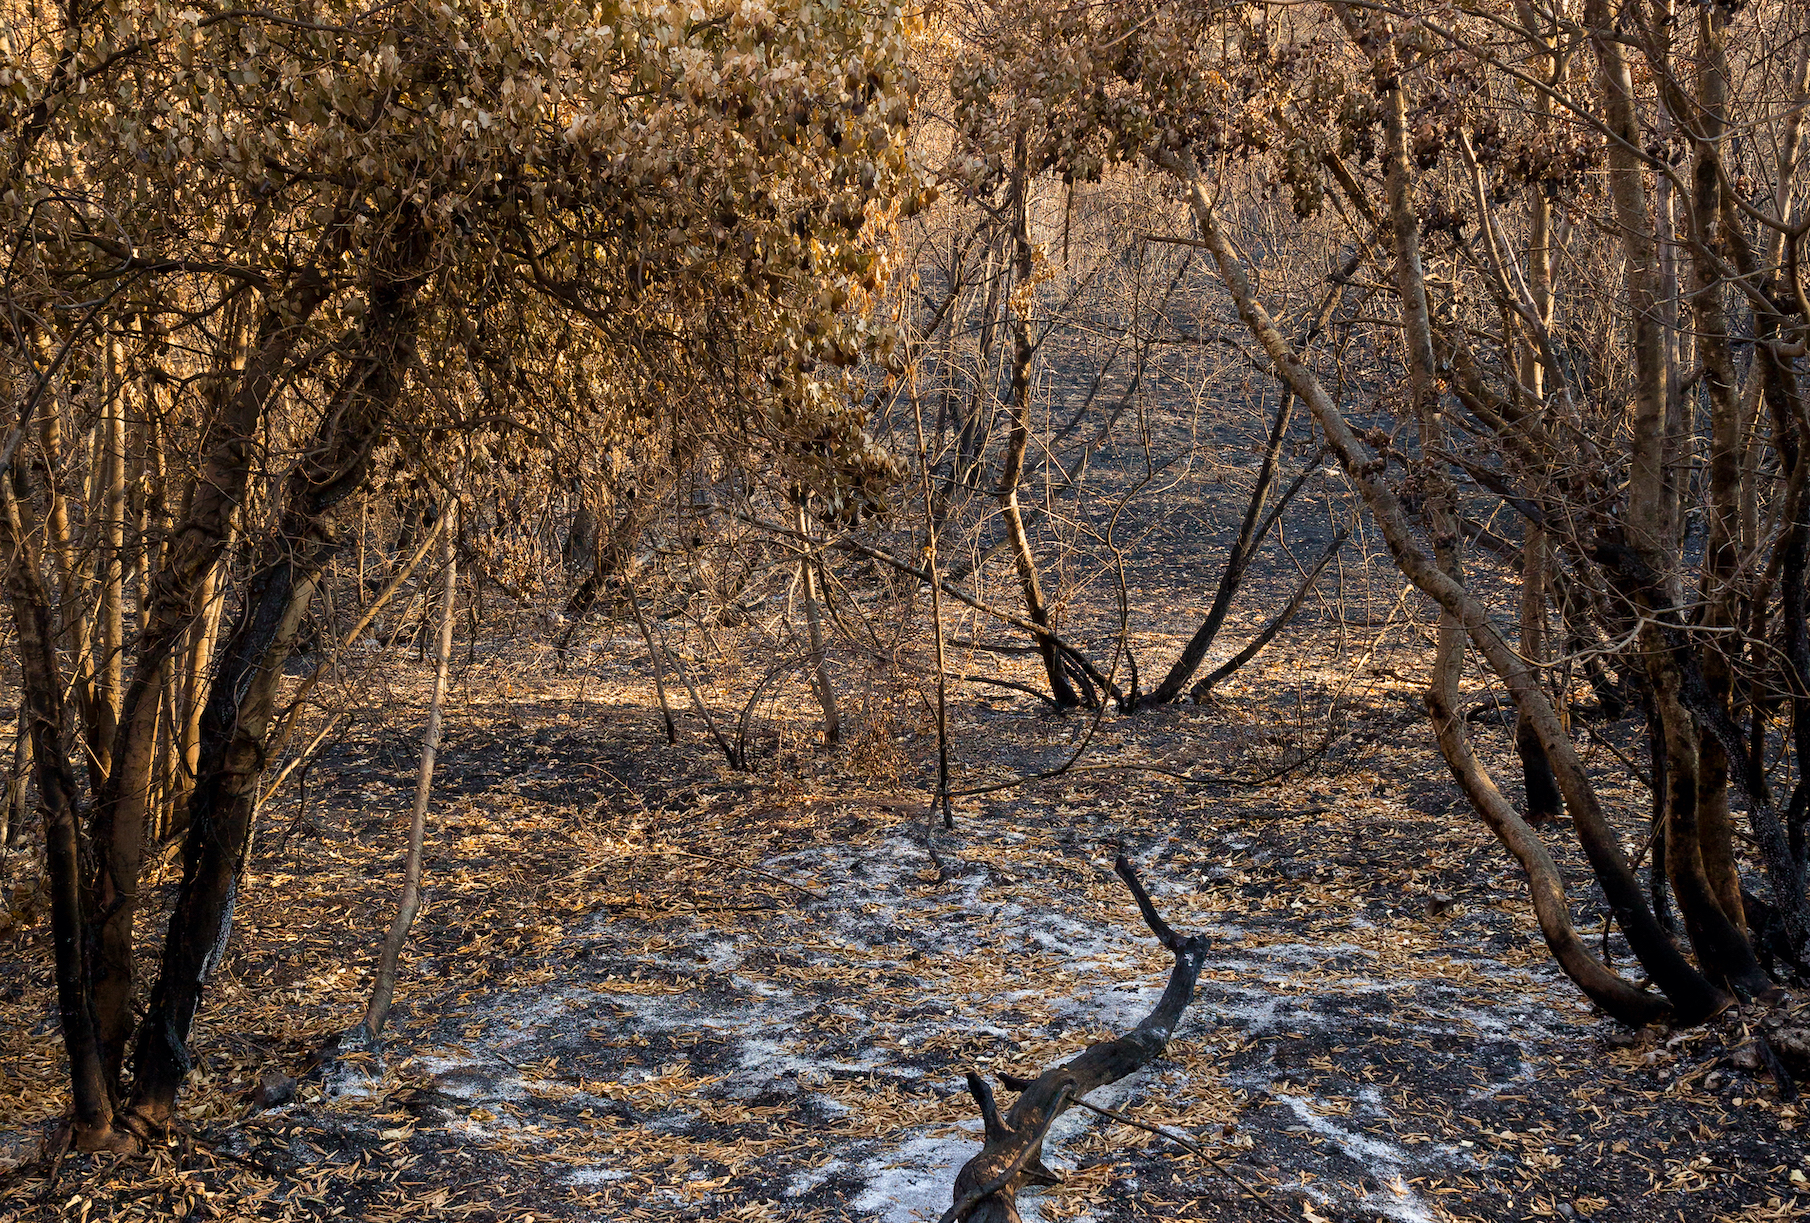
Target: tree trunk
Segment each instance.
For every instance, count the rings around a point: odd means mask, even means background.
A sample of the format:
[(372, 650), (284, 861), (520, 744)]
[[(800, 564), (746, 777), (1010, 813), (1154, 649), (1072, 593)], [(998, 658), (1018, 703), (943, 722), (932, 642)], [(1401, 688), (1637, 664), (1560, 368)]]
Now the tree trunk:
[(326, 526), (327, 514), (366, 483), (371, 452), (381, 437), (401, 392), (417, 334), (416, 271), (426, 240), (416, 220), (405, 219), (377, 255), (360, 343), (332, 400), (326, 405), (314, 442), (288, 477), (280, 529), (266, 545), (219, 665), (202, 719), (201, 757), (184, 846), (184, 875), (166, 935), (159, 976), (136, 1046), (136, 1076), (131, 1110), (136, 1123), (152, 1131), (164, 1130), (173, 1114), (177, 1091), (189, 1068), (188, 1033), (207, 980), (223, 958), (230, 935), (239, 877), (250, 842), (268, 733), (285, 662), (325, 564), (338, 545)]
[[(133, 946), (145, 833), (156, 760), (156, 743), (166, 659), (177, 649), (202, 606), (207, 581), (224, 554), (235, 517), (246, 496), (260, 424), (306, 321), (329, 294), (324, 280), (311, 268), (283, 298), (267, 301), (249, 356), (202, 442), (207, 461), (190, 498), (188, 512), (167, 543), (167, 559), (151, 584), (151, 604), (140, 611), (139, 639), (133, 674), (123, 692), (109, 775), (96, 797), (92, 833), (97, 860), (93, 888), (99, 923), (95, 979), (96, 1008), (110, 1080), (116, 1084), (134, 1022)], [(237, 353), (228, 352), (222, 363), (228, 371), (239, 365)]]
[[(1692, 209), (1694, 292), (1697, 338), (1711, 409), (1707, 510), (1708, 531), (1702, 575), (1702, 624), (1713, 633), (1732, 629), (1741, 622), (1738, 592), (1741, 470), (1745, 463), (1740, 403), (1721, 274), (1707, 253), (1720, 228), (1721, 150), (1727, 101), (1726, 12), (1713, 7), (1699, 12), (1704, 59), (1700, 70)], [(1704, 735), (1699, 748), (1696, 806), (1701, 855), (1714, 897), (1730, 923), (1746, 931), (1728, 800), (1729, 758), (1714, 736)], [(1720, 637), (1712, 635), (1699, 653), (1709, 700), (1725, 719), (1729, 714), (1734, 672)]]
[(102, 494), (99, 499), (101, 543), (96, 557), (98, 605), (97, 655), (94, 666), (95, 681), (92, 697), (93, 765), (104, 776), (109, 772), (120, 709), (123, 672), (127, 485), (125, 435), (126, 381), (123, 347), (116, 339), (107, 343), (108, 376), (99, 390), (104, 402), (96, 437), (103, 450), (97, 465)]
[(74, 1141), (79, 1149), (89, 1151), (130, 1147), (131, 1139), (115, 1127), (115, 1097), (95, 1020), (89, 940), (89, 901), (81, 863), (85, 848), (78, 820), (80, 797), (64, 743), (68, 728), (49, 591), (38, 556), (28, 550), (38, 531), (31, 520), (20, 466), (9, 475), (0, 475), (0, 565), (4, 566), (5, 593), (15, 625), (23, 696), (23, 730), (30, 735), (46, 841), (46, 869), (51, 897), (52, 932), (59, 1018), (70, 1068), (74, 1113)]
[[(457, 530), (448, 529), (443, 532), (443, 579), (435, 660), (435, 678), (423, 740), (411, 820), (403, 890), (397, 911), (382, 948), (376, 979), (361, 1025), (365, 1042), (378, 1040), (390, 1012), (402, 950), (420, 907), (422, 862), (425, 821), (439, 744), (454, 630), (457, 587)], [(447, 506), (442, 513), (456, 515), (456, 506)]]
[[(1003, 517), (1029, 619), (1040, 627), (1051, 628), (1051, 620), (1040, 582), (1035, 558), (1024, 525), (1018, 497), (1029, 440), (1030, 375), (1034, 354), (1027, 315), (1033, 300), (1034, 255), (1027, 231), (1027, 174), (1021, 142), (1014, 178), (1012, 206), (1017, 286), (1013, 297), (1023, 296), (1022, 304), (1010, 303), (1013, 358), (1009, 407), (1011, 427), (998, 493)], [(1036, 638), (1055, 704), (1066, 709), (1079, 705), (1080, 699), (1068, 679), (1061, 655), (1047, 635)]]
[(172, 803), (171, 833), (180, 832), (186, 825), (187, 800), (198, 774), (201, 719), (206, 700), (207, 681), (222, 629), (226, 598), (224, 562), (209, 569), (204, 576), (197, 597), (201, 612), (191, 627), (189, 641), (181, 656), (177, 708), (180, 720), (172, 724), (175, 744), (177, 791)]
[[(1533, 315), (1520, 354), (1520, 382), (1531, 397), (1526, 425), (1544, 442), (1548, 437), (1547, 362), (1552, 356), (1550, 336), (1554, 304), (1552, 281), (1554, 235), (1552, 203), (1543, 187), (1536, 185), (1528, 190), (1527, 307)], [(1549, 660), (1551, 653), (1546, 610), (1547, 583), (1556, 563), (1546, 531), (1531, 522), (1525, 527), (1520, 608), (1520, 649), (1523, 657), (1538, 665)], [(1528, 822), (1551, 820), (1562, 816), (1562, 798), (1549, 761), (1527, 716), (1517, 711), (1516, 748), (1521, 761)], [(1516, 6), (1535, 53), (1534, 67), (1544, 79), (1551, 81), (1557, 69), (1552, 43), (1535, 33), (1544, 26), (1531, 4), (1523, 1)], [(1553, 102), (1543, 93), (1535, 97), (1535, 108), (1542, 134), (1551, 134)], [(1554, 369), (1554, 386), (1564, 386), (1560, 373)], [(1539, 491), (1551, 495), (1543, 483)]]
[(1722, 908), (1704, 857), (1699, 805), (1701, 764), (1696, 726), (1680, 698), (1682, 679), (1675, 652), (1656, 623), (1647, 621), (1640, 635), (1647, 666), (1649, 690), (1657, 709), (1666, 751), (1666, 774), (1653, 780), (1667, 789), (1665, 834), (1667, 874), (1697, 960), (1704, 973), (1746, 998), (1770, 994), (1774, 986), (1758, 963), (1743, 929)]
[(1279, 455), (1291, 420), (1295, 397), (1292, 390), (1285, 388), (1272, 425), (1259, 473), (1234, 542), (1206, 616), (1160, 684), (1138, 703), (1148, 706), (1165, 704), (1177, 698), (1198, 668), (1216, 638), (1261, 539), (1256, 529), (1277, 470)]
[(1331, 562), (1350, 537), (1349, 529), (1341, 527), (1303, 578), (1291, 598), (1259, 633), (1231, 658), (1204, 677), (1190, 690), (1190, 698), (1198, 704), (1205, 701), (1211, 689), (1254, 658), (1297, 614), (1320, 574)]
[(191, 799), (183, 852), (184, 876), (168, 926), (158, 978), (138, 1034), (132, 1114), (149, 1132), (162, 1132), (173, 1115), (177, 1089), (190, 1068), (187, 1037), (207, 981), (223, 959), (230, 937), (238, 886), (249, 846), (264, 755), (264, 740), (289, 651), (315, 587), (319, 547), (265, 565), (248, 586), (246, 604), (225, 649), (203, 719), (201, 774)]
[(5, 789), (3, 815), (6, 825), (1, 843), (10, 848), (19, 844), (23, 836), (28, 809), (29, 776), (33, 758), (28, 699), (22, 699), (14, 732), (14, 742), (12, 752), (12, 770)]
[(832, 679), (828, 672), (825, 641), (816, 586), (816, 561), (809, 548), (809, 521), (804, 505), (800, 499), (796, 514), (798, 530), (806, 539), (806, 549), (799, 561), (799, 578), (804, 606), (809, 644), (809, 664), (812, 686), (818, 700), (823, 722), (824, 742), (831, 745), (839, 743), (841, 737), (839, 709)]
[(1395, 561), (1409, 579), (1455, 617), (1520, 707), (1526, 707), (1557, 777), (1581, 843), (1634, 952), (1683, 1017), (1694, 1021), (1725, 1008), (1732, 1000), (1692, 967), (1653, 918), (1639, 883), (1547, 695), (1479, 603), (1462, 585), (1451, 580), (1415, 543), (1395, 492), (1377, 476), (1369, 454), (1314, 374), (1300, 362), (1252, 290), (1248, 276), (1221, 233), (1191, 157), (1179, 157), (1168, 163), (1183, 181), (1200, 230), (1247, 327), (1312, 412), (1347, 473), (1360, 492)]
[(1573, 924), (1561, 873), (1537, 835), (1501, 794), (1472, 751), (1462, 716), (1457, 712), (1459, 662), (1463, 652), (1462, 630), (1453, 619), (1442, 618), (1435, 676), (1426, 696), (1441, 753), (1473, 808), (1522, 867), (1542, 935), (1561, 968), (1580, 990), (1615, 1019), (1636, 1028), (1663, 1017), (1668, 1009), (1661, 998), (1639, 989), (1611, 970), (1592, 954)]
[(939, 1222), (1018, 1223), (1015, 1193), (1024, 1183), (1050, 1183), (1051, 1175), (1041, 1162), (1041, 1147), (1054, 1121), (1089, 1092), (1133, 1074), (1163, 1055), (1193, 995), (1211, 945), (1203, 935), (1181, 937), (1162, 920), (1124, 855), (1119, 856), (1115, 868), (1134, 896), (1146, 924), (1175, 959), (1165, 991), (1152, 1011), (1126, 1035), (1092, 1045), (1076, 1057), (1030, 1081), (1006, 1078), (1006, 1086), (1022, 1093), (1004, 1117), (999, 1114), (991, 1089), (979, 1075), (970, 1071), (967, 1082), (983, 1114), (984, 1148), (959, 1169), (952, 1192), (953, 1203)]

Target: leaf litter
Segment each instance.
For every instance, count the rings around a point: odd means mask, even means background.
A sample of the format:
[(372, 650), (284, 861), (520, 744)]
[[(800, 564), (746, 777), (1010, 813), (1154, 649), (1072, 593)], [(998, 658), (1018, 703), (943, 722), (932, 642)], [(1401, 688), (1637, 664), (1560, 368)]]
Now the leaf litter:
[[(571, 674), (496, 690), (493, 658), (468, 665), (455, 696), (429, 847), (429, 903), (409, 949), (387, 1053), (314, 1066), (316, 1050), (356, 1018), (394, 891), (412, 751), (408, 719), (369, 719), (314, 769), (308, 796), (283, 795), (265, 813), (234, 944), (196, 1028), (197, 1069), (172, 1143), (136, 1159), (39, 1157), (63, 1105), (44, 923), (16, 927), (0, 947), (0, 1159), (0, 1219), (454, 1219), (934, 1220), (981, 1133), (962, 1073), (1029, 1075), (1136, 1022), (1161, 990), (1167, 963), (1109, 871), (1115, 853), (1131, 855), (1171, 924), (1215, 941), (1194, 1004), (1163, 1061), (1091, 1100), (1194, 1141), (1233, 1177), (1157, 1135), (1074, 1110), (1051, 1133), (1046, 1158), (1065, 1183), (1021, 1197), (1026, 1220), (1299, 1217), (1306, 1220), (1791, 1219), (1810, 1213), (1800, 1110), (1730, 1061), (1728, 1031), (1625, 1033), (1593, 1013), (1549, 962), (1511, 866), (1454, 798), (1402, 684), (1377, 679), (1345, 700), (1337, 742), (1266, 786), (1197, 786), (1139, 772), (1076, 775), (958, 803), (956, 833), (932, 832), (924, 793), (807, 744), (809, 724), (781, 722), (763, 774), (733, 774), (710, 761), (695, 733), (675, 750), (663, 743), (638, 661), (621, 640)], [(1090, 760), (1218, 764), (1255, 775), (1304, 746), (1287, 732), (1305, 684), (1322, 700), (1351, 684), (1328, 660), (1276, 652), (1208, 705), (1104, 722)], [(1052, 725), (1024, 701), (964, 704), (956, 727), (968, 777), (1007, 776), (1050, 748)], [(270, 1077), (299, 1079), (292, 1098), (263, 1107), (253, 1095)], [(918, 724), (897, 750), (920, 762), (929, 745)], [(1480, 745), (1506, 759), (1508, 733), (1479, 728)], [(421, 698), (405, 683), (387, 701)]]

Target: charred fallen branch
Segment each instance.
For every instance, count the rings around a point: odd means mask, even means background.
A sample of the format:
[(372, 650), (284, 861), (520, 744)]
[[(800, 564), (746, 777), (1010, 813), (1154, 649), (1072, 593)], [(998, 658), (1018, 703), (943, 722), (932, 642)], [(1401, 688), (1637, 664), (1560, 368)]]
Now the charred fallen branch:
[(1192, 997), (1207, 952), (1207, 941), (1201, 936), (1181, 937), (1162, 920), (1127, 859), (1121, 854), (1114, 867), (1132, 893), (1147, 926), (1176, 958), (1166, 990), (1154, 1009), (1128, 1034), (1091, 1046), (1075, 1058), (1028, 1082), (1007, 1077), (1005, 1086), (1022, 1091), (1016, 1103), (1001, 1117), (990, 1085), (976, 1073), (968, 1073), (967, 1083), (981, 1110), (986, 1136), (982, 1151), (966, 1163), (958, 1173), (953, 1190), (953, 1204), (938, 1223), (958, 1223), (969, 1218), (984, 1223), (1016, 1223), (1020, 1219), (1015, 1202), (1016, 1190), (1026, 1184), (1053, 1184), (1057, 1179), (1041, 1162), (1042, 1144), (1055, 1119), (1093, 1090), (1129, 1076), (1161, 1056)]

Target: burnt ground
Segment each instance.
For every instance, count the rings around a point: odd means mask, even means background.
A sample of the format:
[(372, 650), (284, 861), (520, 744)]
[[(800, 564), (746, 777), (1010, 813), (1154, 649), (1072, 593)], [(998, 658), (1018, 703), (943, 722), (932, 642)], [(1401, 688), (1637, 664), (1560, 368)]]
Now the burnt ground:
[[(149, 1158), (28, 1162), (0, 1182), (0, 1217), (18, 1218), (927, 1219), (946, 1208), (954, 1169), (978, 1147), (978, 1119), (960, 1080), (965, 1069), (1029, 1074), (1136, 1020), (1160, 992), (1168, 966), (1108, 866), (1121, 851), (1135, 861), (1170, 922), (1216, 942), (1196, 1000), (1163, 1062), (1095, 1099), (1192, 1137), (1231, 1175), (1150, 1134), (1072, 1112), (1049, 1143), (1066, 1185), (1022, 1196), (1027, 1218), (1413, 1219), (1765, 1219), (1798, 1217), (1809, 1206), (1800, 1115), (1767, 1082), (1721, 1064), (1738, 1031), (1626, 1033), (1591, 1011), (1550, 966), (1506, 859), (1454, 797), (1399, 680), (1338, 674), (1286, 643), (1210, 704), (1103, 721), (1088, 761), (1157, 763), (1196, 775), (1259, 776), (1312, 749), (1312, 759), (1274, 782), (1193, 784), (1145, 771), (1087, 772), (957, 802), (956, 831), (930, 833), (917, 767), (929, 739), (921, 724), (834, 754), (803, 745), (803, 726), (750, 777), (714, 763), (695, 722), (675, 749), (663, 742), (635, 659), (594, 653), (570, 676), (508, 681), (481, 654), (457, 686), (429, 856), (430, 904), (418, 927), (386, 1056), (307, 1076), (313, 1050), (355, 1019), (395, 884), (413, 762), (413, 717), (364, 724), (313, 771), (306, 794), (271, 803), (232, 951), (197, 1029), (198, 1072), (180, 1139)], [(26, 1157), (61, 1105), (45, 931), (40, 923), (5, 944), (4, 1089), (13, 1150)], [(957, 721), (971, 783), (1055, 754), (1087, 725), (1015, 698), (964, 703)], [(272, 1071), (303, 1076), (296, 1100), (260, 1109), (249, 1094)], [(1347, 695), (1331, 723), (1301, 716), (1343, 684)], [(1601, 752), (1604, 786), (1637, 797)], [(1483, 744), (1505, 754), (1507, 729), (1481, 725)]]
[[(18, 904), (0, 943), (0, 1160), (0, 1219), (935, 1220), (981, 1130), (963, 1072), (1030, 1074), (1136, 1022), (1159, 994), (1170, 966), (1109, 867), (1120, 852), (1134, 861), (1171, 924), (1215, 942), (1197, 997), (1162, 1062), (1093, 1099), (1190, 1137), (1215, 1164), (1155, 1135), (1073, 1110), (1045, 1152), (1066, 1183), (1020, 1196), (1026, 1219), (1644, 1220), (1793, 1219), (1810, 1213), (1802, 1112), (1740, 1063), (1739, 1017), (1708, 1030), (1626, 1032), (1594, 1012), (1556, 972), (1538, 936), (1516, 871), (1450, 785), (1419, 710), (1431, 621), (1358, 534), (1300, 621), (1204, 704), (1123, 716), (1055, 715), (1021, 692), (957, 685), (951, 720), (959, 786), (1005, 782), (1060, 763), (1088, 738), (1083, 771), (958, 800), (950, 833), (928, 811), (935, 737), (922, 624), (885, 666), (836, 644), (853, 742), (817, 748), (797, 682), (759, 711), (753, 771), (727, 769), (695, 715), (668, 747), (633, 624), (600, 619), (579, 636), (569, 671), (552, 666), (545, 628), (493, 619), (456, 669), (427, 850), (428, 902), (413, 935), (385, 1051), (318, 1068), (316, 1052), (357, 1019), (398, 885), (428, 669), (398, 651), (347, 731), (264, 809), (232, 945), (198, 1021), (180, 1131), (169, 1146), (136, 1158), (42, 1157), (63, 1105), (46, 921)], [(1251, 448), (1205, 444), (1192, 495), (1091, 501), (1060, 525), (1076, 556), (1123, 547), (1140, 602), (1127, 642), (1150, 672), (1186, 637), (1241, 507)], [(1242, 644), (1348, 509), (1336, 484), (1318, 479), (1267, 550), (1210, 663)], [(1639, 729), (1599, 722), (1581, 742), (1630, 846), (1644, 838), (1645, 788), (1602, 742), (1638, 759)], [(760, 674), (726, 629), (682, 642), (714, 705), (735, 708)], [(1114, 656), (1116, 590), (1075, 561), (1066, 629), (1104, 660)], [(1603, 929), (1602, 907), (1563, 824), (1547, 829), (1582, 929)], [(960, 648), (951, 669), (1035, 683), (1028, 659)], [(1509, 785), (1510, 729), (1483, 717), (1478, 750)], [(34, 849), (5, 858), (8, 894), (29, 897)], [(986, 640), (987, 625), (950, 611), (951, 636)], [(1010, 603), (1011, 575), (994, 561), (989, 596)], [(173, 886), (171, 852), (154, 883), (166, 899)]]

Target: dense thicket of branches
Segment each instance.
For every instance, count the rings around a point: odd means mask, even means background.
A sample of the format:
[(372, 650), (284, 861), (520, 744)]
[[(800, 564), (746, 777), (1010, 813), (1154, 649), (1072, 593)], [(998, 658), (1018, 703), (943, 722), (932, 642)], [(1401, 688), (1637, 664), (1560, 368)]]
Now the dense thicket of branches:
[[(899, 17), (888, 7), (783, 5), (706, 14), (658, 5), (292, 4), (268, 11), (25, 0), (8, 4), (0, 57), (0, 226), (7, 252), (0, 321), (0, 393), (8, 407), (0, 549), (53, 896), (59, 998), (80, 1146), (124, 1146), (165, 1125), (187, 1066), (188, 1029), (227, 938), (266, 761), (298, 699), (284, 666), (363, 506), (403, 515), (401, 556), (417, 558), (453, 499), (494, 502), (502, 537), (537, 488), (608, 484), (627, 502), (700, 466), (749, 472), (852, 517), (879, 506), (897, 465), (864, 435), (845, 370), (888, 347), (870, 311), (886, 267), (874, 235), (916, 186), (899, 136), (907, 109)], [(148, 845), (184, 834), (183, 877), (144, 1022), (133, 974), (140, 882)], [(613, 547), (631, 551), (637, 518), (627, 512)]]
[[(938, 694), (957, 674), (919, 594), (1021, 636), (960, 646), (1035, 653), (1038, 700), (1127, 716), (1207, 691), (1290, 621), (1353, 532), (1372, 533), (1443, 617), (1426, 693), (1432, 733), (1468, 801), (1522, 867), (1545, 939), (1578, 987), (1620, 1020), (1698, 1019), (1802, 979), (1810, 952), (1810, 633), (1804, 620), (1810, 536), (1810, 284), (1804, 275), (1810, 19), (1797, 3), (1367, 5), (953, 2), (908, 17), (890, 4), (288, 3), (270, 10), (0, 0), (0, 227), (7, 259), (0, 283), (0, 549), (19, 714), (8, 836), (29, 796), (40, 811), (78, 1143), (128, 1147), (168, 1124), (207, 976), (223, 952), (257, 807), (302, 724), (349, 646), (398, 595), (405, 624), (428, 594), (410, 575), (447, 530), (475, 587), (542, 610), (562, 651), (587, 615), (622, 612), (645, 644), (663, 708), (689, 697), (731, 766), (749, 767), (757, 706), (794, 679), (821, 710), (825, 741), (851, 737), (836, 657), (910, 664), (934, 638)], [(1215, 430), (1255, 453), (1223, 568), (1182, 588), (1131, 563), (1127, 507), (1204, 476)], [(1337, 520), (1247, 647), (1201, 676), (1255, 555), (1316, 494)], [(1638, 845), (1626, 840), (1573, 745), (1580, 722), (1633, 709), (1649, 721), (1654, 801)], [(712, 711), (670, 628), (738, 624), (762, 647), (743, 710)], [(1617, 974), (1583, 943), (1547, 839), (1574, 834), (1644, 979)], [(134, 963), (146, 851), (181, 836), (183, 878), (143, 1023)], [(1519, 787), (1498, 785), (1459, 714), (1467, 664), (1506, 688), (1516, 709)], [(1146, 676), (1137, 631), (1186, 600), (1190, 640)], [(1098, 584), (1117, 615), (1087, 620), (1069, 605)], [(1108, 446), (1133, 456), (1131, 478), (1096, 471)]]
[[(1402, 570), (1446, 614), (1428, 700), (1441, 747), (1467, 797), (1526, 869), (1546, 939), (1569, 974), (1608, 1011), (1636, 1023), (1668, 1011), (1701, 1018), (1738, 997), (1768, 996), (1806, 957), (1807, 694), (1804, 615), (1805, 311), (1801, 158), (1807, 43), (1799, 6), (1481, 5), (1427, 14), (1367, 6), (1118, 7), (1110, 12), (1018, 4), (974, 13), (972, 36), (994, 49), (954, 86), (968, 126), (972, 191), (1011, 190), (1014, 163), (1085, 179), (1118, 161), (1157, 168), (1174, 178), (1240, 321), (1336, 453)], [(1258, 275), (1288, 251), (1241, 249), (1233, 236), (1253, 194), (1286, 191), (1305, 234), (1333, 232), (1359, 264), (1325, 271), (1343, 290), (1342, 325), (1363, 334), (1369, 377), (1341, 395), (1294, 321), (1312, 308), (1266, 295)], [(1571, 741), (1568, 716), (1631, 700), (1647, 709), (1654, 745), (1653, 886), (1643, 888)], [(1615, 975), (1581, 945), (1550, 857), (1524, 815), (1553, 815), (1561, 803), (1655, 994)], [(1508, 803), (1470, 747), (1454, 701), (1468, 643), (1515, 698), (1530, 812)], [(1480, 523), (1499, 505), (1513, 512), (1520, 583), (1510, 603), (1467, 581), (1466, 537), (1503, 541)], [(1736, 854), (1737, 814), (1743, 807), (1768, 899), (1755, 903)], [(1682, 947), (1669, 924), (1668, 893), (1682, 920)]]

